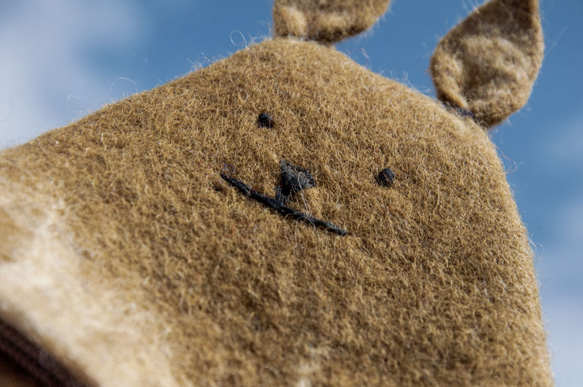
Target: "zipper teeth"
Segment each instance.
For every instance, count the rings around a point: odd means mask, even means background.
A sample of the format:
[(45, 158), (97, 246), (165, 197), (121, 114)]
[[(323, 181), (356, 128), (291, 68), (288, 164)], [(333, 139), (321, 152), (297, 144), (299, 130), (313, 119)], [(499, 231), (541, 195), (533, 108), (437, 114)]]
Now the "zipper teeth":
[(72, 387), (79, 387), (84, 386), (77, 382), (73, 376), (50, 355), (30, 342), (23, 336), (0, 320), (0, 351), (6, 355), (24, 369), (36, 380), (43, 386), (48, 387), (59, 387), (63, 386)]

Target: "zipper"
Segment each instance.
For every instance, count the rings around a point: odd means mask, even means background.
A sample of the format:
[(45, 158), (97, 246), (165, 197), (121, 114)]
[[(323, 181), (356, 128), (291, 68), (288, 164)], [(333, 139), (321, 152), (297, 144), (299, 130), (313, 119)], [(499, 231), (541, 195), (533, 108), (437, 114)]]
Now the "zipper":
[(30, 376), (43, 387), (83, 387), (84, 385), (78, 382), (74, 376), (53, 357), (46, 352), (35, 345), (18, 332), (0, 320), (0, 351), (24, 370)]

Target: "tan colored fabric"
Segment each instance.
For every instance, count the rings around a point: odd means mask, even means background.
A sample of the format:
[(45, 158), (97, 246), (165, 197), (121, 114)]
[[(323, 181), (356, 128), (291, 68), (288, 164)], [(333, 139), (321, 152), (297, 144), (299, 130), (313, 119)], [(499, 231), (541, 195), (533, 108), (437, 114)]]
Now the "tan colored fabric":
[[(32, 342), (52, 354), (83, 384), (106, 386), (175, 386), (177, 382), (170, 372), (169, 359), (170, 348), (162, 327), (155, 327), (154, 316), (147, 310), (153, 306), (139, 301), (143, 296), (138, 277), (128, 273), (123, 277), (113, 278), (108, 270), (100, 266), (108, 263), (93, 264), (86, 249), (97, 249), (91, 244), (77, 239), (66, 214), (72, 209), (50, 197), (57, 192), (39, 188), (46, 183), (51, 184), (35, 171), (23, 170), (9, 158), (3, 158), (0, 204), (6, 240), (20, 235), (22, 242), (17, 248), (14, 244), (0, 245), (4, 259), (0, 261), (0, 319), (15, 328)], [(27, 183), (37, 182), (20, 188), (18, 184), (7, 184), (6, 176), (14, 176), (20, 181), (20, 174), (28, 174), (32, 180), (24, 179)], [(82, 225), (83, 229), (99, 233), (108, 232), (106, 227)], [(111, 263), (116, 261), (116, 251), (99, 249)], [(77, 205), (85, 205), (81, 188), (78, 192)], [(38, 192), (29, 192), (38, 183)], [(74, 171), (63, 166), (62, 172)], [(44, 162), (37, 158), (35, 162)]]
[(430, 69), (439, 98), (448, 104), (470, 110), (487, 127), (498, 124), (525, 105), (529, 97), (543, 59), (544, 45), (537, 0), (493, 0), (480, 7), (441, 40), (432, 58)]
[[(32, 256), (3, 248), (0, 269), (1, 317), (26, 328), (31, 337), (97, 384), (109, 385), (129, 368), (143, 378), (165, 375), (178, 385), (479, 385), (546, 386), (552, 383), (530, 246), (493, 144), (479, 126), (450, 112), (438, 102), (365, 69), (330, 47), (288, 39), (278, 39), (253, 46), (196, 73), (107, 107), (67, 127), (46, 133), (33, 141), (0, 154), (0, 177), (12, 192), (0, 207), (14, 218), (2, 226), (12, 240), (27, 230), (47, 242), (46, 253)], [(282, 216), (239, 193), (218, 176), (224, 171), (264, 194), (274, 197), (282, 159), (309, 170), (318, 186), (299, 192), (289, 205), (337, 225), (350, 233), (343, 237)], [(16, 228), (14, 206), (29, 208), (43, 221)], [(378, 185), (375, 174), (388, 166), (396, 173), (392, 187)], [(40, 302), (64, 312), (58, 319), (37, 319)], [(263, 111), (273, 116), (274, 128), (259, 127), (256, 120)], [(38, 205), (20, 201), (20, 197), (34, 197)], [(127, 385), (140, 385), (142, 379), (128, 379)], [(112, 330), (121, 341), (106, 339)], [(60, 247), (68, 253), (55, 255)]]
[(291, 36), (313, 40), (325, 43), (333, 43), (367, 30), (386, 12), (390, 0), (274, 0), (274, 19), (275, 35), (281, 37)]

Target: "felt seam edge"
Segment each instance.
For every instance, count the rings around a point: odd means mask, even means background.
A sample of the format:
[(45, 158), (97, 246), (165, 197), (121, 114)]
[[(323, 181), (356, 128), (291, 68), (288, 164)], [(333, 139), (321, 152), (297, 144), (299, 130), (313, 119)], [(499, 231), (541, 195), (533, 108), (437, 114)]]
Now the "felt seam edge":
[(155, 325), (156, 317), (151, 311), (141, 310), (119, 286), (84, 275), (82, 270), (83, 258), (70, 240), (62, 215), (63, 205), (36, 195), (29, 196), (13, 185), (0, 182), (0, 187), (3, 194), (0, 198), (0, 209), (11, 218), (15, 225), (14, 234), (26, 233), (17, 249), (6, 250), (0, 245), (0, 251), (7, 259), (0, 260), (0, 318), (34, 343), (52, 355), (83, 383), (90, 385), (115, 386), (154, 386), (158, 385), (179, 386), (171, 371), (171, 352)]

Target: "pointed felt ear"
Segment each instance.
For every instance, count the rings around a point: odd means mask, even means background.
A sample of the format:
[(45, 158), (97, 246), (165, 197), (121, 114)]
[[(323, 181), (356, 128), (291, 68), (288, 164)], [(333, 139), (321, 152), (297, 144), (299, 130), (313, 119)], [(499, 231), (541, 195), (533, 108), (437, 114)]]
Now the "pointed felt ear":
[(440, 42), (432, 58), (430, 69), (439, 99), (449, 105), (470, 110), (487, 128), (503, 121), (510, 115), (524, 106), (528, 99), (542, 62), (544, 47), (542, 31), (540, 23), (538, 0), (492, 0), (477, 9), (466, 19), (447, 34)]
[(357, 34), (369, 28), (386, 12), (390, 0), (275, 0), (274, 11), (275, 36), (279, 37), (286, 36), (292, 36), (309, 39), (329, 44)]

